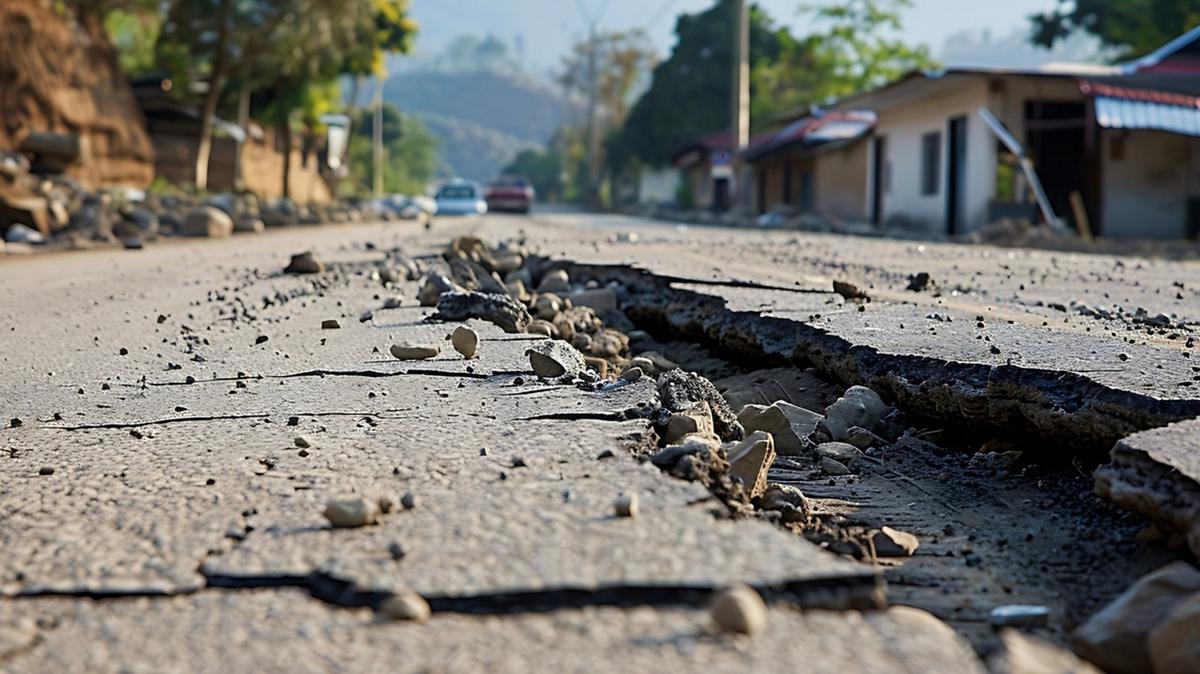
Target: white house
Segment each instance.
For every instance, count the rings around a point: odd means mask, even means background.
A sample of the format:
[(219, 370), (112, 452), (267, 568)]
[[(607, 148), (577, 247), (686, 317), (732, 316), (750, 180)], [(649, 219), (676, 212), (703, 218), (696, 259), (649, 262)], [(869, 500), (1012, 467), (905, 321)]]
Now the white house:
[(1078, 226), (1083, 223), (1095, 235), (1120, 238), (1196, 238), (1200, 233), (1200, 35), (1199, 28), (1142, 60), (1124, 67), (1060, 66), (1032, 70), (968, 69), (913, 73), (891, 84), (839, 101), (834, 110), (872, 110), (877, 118), (867, 163), (867, 214), (877, 224), (903, 225), (932, 234), (963, 234), (1003, 217), (1052, 218)]

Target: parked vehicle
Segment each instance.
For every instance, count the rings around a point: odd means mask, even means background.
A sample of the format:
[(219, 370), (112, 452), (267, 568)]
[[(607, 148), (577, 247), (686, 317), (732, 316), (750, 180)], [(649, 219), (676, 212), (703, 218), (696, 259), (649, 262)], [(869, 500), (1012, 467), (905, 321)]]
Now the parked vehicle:
[(482, 198), (480, 186), (472, 182), (462, 181), (455, 181), (443, 185), (436, 194), (437, 215), (478, 215), (485, 214), (488, 209), (487, 202)]
[(490, 210), (526, 213), (530, 212), (535, 198), (535, 191), (531, 184), (525, 179), (511, 176), (506, 176), (493, 181), (486, 190), (486, 200)]

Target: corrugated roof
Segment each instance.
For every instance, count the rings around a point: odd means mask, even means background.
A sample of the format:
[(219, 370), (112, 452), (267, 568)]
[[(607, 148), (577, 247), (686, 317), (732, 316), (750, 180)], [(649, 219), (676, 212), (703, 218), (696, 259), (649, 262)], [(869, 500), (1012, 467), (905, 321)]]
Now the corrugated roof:
[(781, 150), (798, 146), (815, 147), (833, 142), (854, 140), (866, 136), (873, 129), (876, 119), (875, 113), (868, 111), (855, 110), (832, 112), (817, 116), (802, 117), (743, 152), (743, 157), (748, 160), (754, 160)]
[(1102, 127), (1112, 129), (1158, 130), (1179, 134), (1200, 137), (1200, 108), (1140, 100), (1102, 96), (1095, 96), (1095, 107), (1097, 123)]

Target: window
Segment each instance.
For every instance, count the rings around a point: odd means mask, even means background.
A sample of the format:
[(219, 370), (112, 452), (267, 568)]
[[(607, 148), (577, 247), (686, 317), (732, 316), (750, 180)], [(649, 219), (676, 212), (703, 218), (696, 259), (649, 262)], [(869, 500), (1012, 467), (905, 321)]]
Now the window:
[(921, 169), (922, 195), (935, 195), (939, 193), (940, 177), (940, 160), (941, 138), (940, 132), (929, 132), (922, 137), (922, 157)]

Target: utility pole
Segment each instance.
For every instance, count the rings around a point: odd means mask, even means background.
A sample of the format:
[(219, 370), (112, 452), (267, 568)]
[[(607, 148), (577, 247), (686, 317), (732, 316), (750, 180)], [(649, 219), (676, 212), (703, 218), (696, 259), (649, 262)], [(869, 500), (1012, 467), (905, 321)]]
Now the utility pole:
[(593, 206), (599, 206), (599, 180), (597, 159), (599, 155), (598, 84), (598, 57), (599, 41), (597, 27), (607, 7), (607, 0), (597, 14), (592, 14), (587, 8), (583, 0), (577, 0), (577, 7), (588, 28), (587, 53), (587, 77), (588, 99), (587, 121), (585, 134), (588, 180), (586, 200)]
[(734, 0), (734, 30), (730, 105), (731, 143), (731, 160), (734, 178), (734, 203), (746, 206), (749, 190), (749, 172), (741, 165), (740, 154), (749, 144), (750, 130), (750, 75), (749, 52), (749, 20), (746, 0)]
[(586, 197), (592, 206), (598, 205), (597, 172), (598, 140), (598, 75), (597, 52), (598, 44), (595, 21), (589, 21), (587, 49), (588, 106), (586, 132), (588, 178), (588, 193)]
[(748, 144), (750, 127), (749, 110), (750, 103), (749, 60), (749, 29), (748, 12), (746, 0), (734, 0), (734, 33), (731, 99), (731, 130), (732, 148), (735, 152), (743, 150)]
[(373, 156), (373, 194), (376, 199), (382, 198), (383, 192), (384, 149), (383, 144), (383, 91), (388, 75), (376, 75), (376, 85), (373, 97), (373, 115), (372, 134)]

